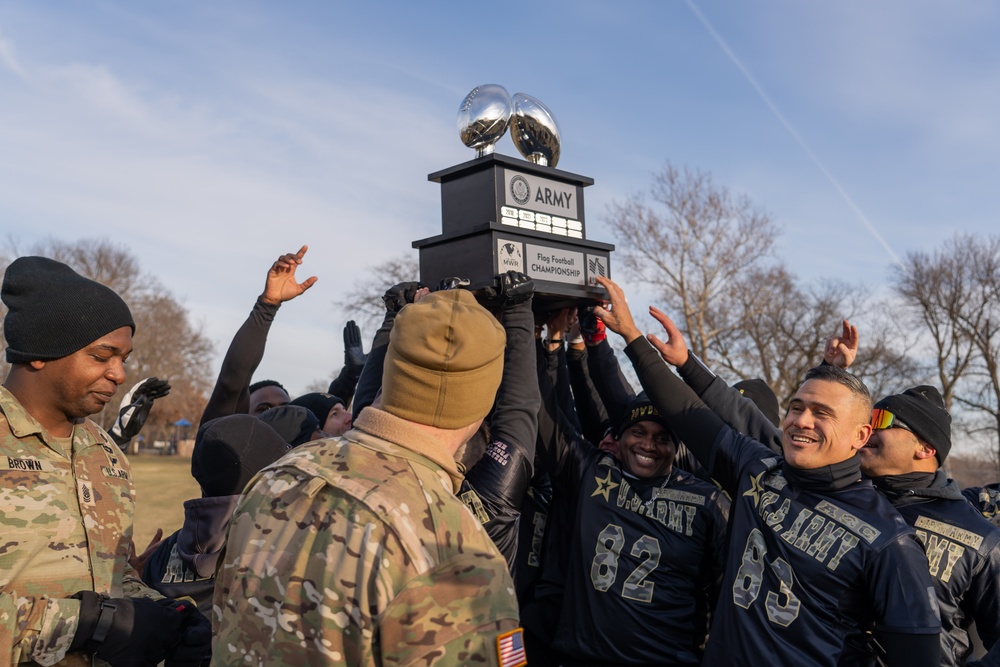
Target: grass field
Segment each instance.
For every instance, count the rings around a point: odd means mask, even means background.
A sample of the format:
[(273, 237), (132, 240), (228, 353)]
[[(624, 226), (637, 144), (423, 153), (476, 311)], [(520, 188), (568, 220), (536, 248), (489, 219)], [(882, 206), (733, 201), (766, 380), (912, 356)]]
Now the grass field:
[(190, 474), (191, 459), (187, 457), (146, 454), (129, 456), (136, 493), (136, 510), (134, 524), (134, 541), (139, 554), (145, 549), (157, 528), (162, 528), (166, 537), (179, 528), (183, 522), (183, 501), (201, 496), (200, 487)]

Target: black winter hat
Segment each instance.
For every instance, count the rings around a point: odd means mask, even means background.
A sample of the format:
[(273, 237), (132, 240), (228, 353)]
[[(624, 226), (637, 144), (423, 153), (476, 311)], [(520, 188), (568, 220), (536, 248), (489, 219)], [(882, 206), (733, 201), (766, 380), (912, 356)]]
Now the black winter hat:
[(780, 426), (779, 404), (772, 388), (762, 379), (756, 378), (740, 381), (733, 385), (741, 394), (752, 401), (764, 416), (776, 426)]
[(257, 472), (285, 454), (290, 449), (283, 439), (275, 430), (255, 417), (244, 414), (236, 414), (210, 420), (201, 426), (196, 437), (192, 455), (191, 468), (193, 476), (201, 486), (203, 497), (219, 497), (239, 494)]
[(913, 431), (917, 435), (936, 450), (936, 455), (939, 465), (943, 463), (951, 448), (951, 416), (946, 410), (942, 395), (934, 386), (922, 385), (905, 390), (902, 394), (890, 395), (878, 401), (873, 407), (889, 411)]
[(648, 398), (645, 392), (641, 392), (629, 402), (626, 412), (616, 431), (616, 439), (620, 439), (623, 433), (631, 426), (636, 423), (643, 421), (652, 421), (660, 424), (670, 432), (675, 442), (678, 441), (666, 419), (662, 417), (660, 413)]
[(327, 393), (314, 392), (303, 395), (291, 401), (288, 405), (294, 405), (303, 407), (311, 411), (317, 418), (322, 426), (325, 422), (327, 417), (331, 409), (338, 404), (346, 406), (345, 400), (335, 395)]
[(309, 409), (296, 405), (287, 404), (271, 408), (260, 414), (257, 418), (265, 422), (281, 436), (290, 447), (294, 447), (312, 440), (313, 433), (321, 427), (319, 420)]
[(0, 297), (9, 310), (4, 319), (4, 335), (7, 343), (6, 360), (10, 363), (27, 363), (31, 361), (59, 359), (78, 351), (108, 333), (124, 326), (129, 326), (134, 334), (135, 325), (129, 309), (121, 297), (108, 287), (82, 276), (65, 264), (48, 258), (30, 256), (18, 258), (7, 267), (0, 293)]

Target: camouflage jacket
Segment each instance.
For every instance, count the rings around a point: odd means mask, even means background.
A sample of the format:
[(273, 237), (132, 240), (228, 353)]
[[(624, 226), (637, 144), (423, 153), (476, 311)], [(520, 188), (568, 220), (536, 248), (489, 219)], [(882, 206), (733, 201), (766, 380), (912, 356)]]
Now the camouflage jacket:
[(113, 597), (163, 597), (143, 585), (126, 560), (132, 533), (134, 490), (127, 461), (109, 436), (89, 419), (74, 428), (69, 452), (62, 446), (67, 440), (55, 439), (29, 415), (9, 391), (0, 386), (0, 595), (0, 662), (6, 654), (12, 666), (25, 661), (49, 666), (64, 659), (66, 665), (90, 665), (90, 658), (82, 654), (65, 655), (76, 630), (80, 602), (68, 597), (81, 590), (91, 590)]
[(963, 496), (986, 518), (996, 525), (1000, 526), (1000, 483), (993, 483), (982, 487), (973, 487), (967, 488), (962, 491)]
[(436, 665), (499, 665), (498, 637), (518, 626), (518, 612), (512, 582), (505, 562), (474, 515), (454, 496), (462, 477), (456, 463), (430, 435), (383, 411), (366, 407), (348, 434), (302, 445), (262, 471), (251, 484), (232, 519), (215, 591), (213, 617), (216, 634), (212, 665)]

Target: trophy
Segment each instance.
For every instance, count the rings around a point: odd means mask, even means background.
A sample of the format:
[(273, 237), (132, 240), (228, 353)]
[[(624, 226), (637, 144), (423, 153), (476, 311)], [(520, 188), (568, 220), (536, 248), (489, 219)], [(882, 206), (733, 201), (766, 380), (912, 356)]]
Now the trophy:
[[(468, 280), (471, 289), (493, 286), (495, 275), (511, 270), (519, 271), (534, 279), (536, 311), (576, 304), (581, 299), (602, 300), (606, 294), (594, 279), (598, 276), (610, 277), (610, 254), (615, 246), (585, 238), (584, 188), (593, 184), (593, 179), (556, 169), (561, 149), (560, 131), (552, 112), (536, 98), (519, 92), (511, 97), (501, 85), (489, 84), (475, 87), (459, 106), (458, 129), (462, 143), (476, 151), (476, 159), (430, 174), (427, 179), (441, 184), (443, 234), (412, 242), (419, 251), (421, 283), (432, 286), (456, 277)], [(496, 144), (510, 126), (514, 145), (525, 161), (494, 152)]]
[(560, 138), (557, 124), (554, 117), (544, 104), (532, 97), (522, 93), (516, 93), (513, 98), (512, 139), (519, 152), (530, 162), (544, 166), (556, 167), (560, 156)]
[(495, 84), (488, 84), (475, 87), (461, 103), (457, 121), (461, 140), (467, 147), (475, 149), (478, 157), (493, 153), (497, 142), (506, 132), (511, 115), (512, 107), (511, 97), (503, 87)]

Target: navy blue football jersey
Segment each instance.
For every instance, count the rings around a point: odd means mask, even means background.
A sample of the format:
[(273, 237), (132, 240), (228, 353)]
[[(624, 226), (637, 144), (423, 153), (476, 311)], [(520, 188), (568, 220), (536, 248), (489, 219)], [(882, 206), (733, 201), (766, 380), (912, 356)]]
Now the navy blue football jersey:
[(518, 547), (515, 559), (515, 588), (521, 608), (532, 599), (538, 579), (541, 575), (544, 552), (545, 536), (552, 497), (551, 481), (544, 470), (538, 470), (533, 478), (521, 508), (518, 531)]
[(552, 527), (560, 542), (566, 544), (565, 583), (560, 614), (552, 645), (567, 666), (581, 664), (624, 665), (699, 665), (708, 625), (708, 609), (720, 584), (729, 503), (718, 488), (676, 468), (665, 477), (648, 480), (627, 475), (616, 458), (577, 440), (556, 480), (556, 491), (576, 498), (576, 510), (565, 515), (576, 520), (560, 521), (562, 514), (552, 518)]
[(987, 649), (1000, 640), (1000, 529), (988, 521), (964, 499), (954, 482), (943, 484), (945, 474), (939, 471), (935, 486), (927, 489), (915, 489), (903, 495), (889, 497), (906, 522), (914, 527), (927, 556), (930, 575), (936, 591), (941, 609), (942, 633), (942, 666), (963, 665), (973, 650), (967, 628), (975, 621), (978, 633)]
[(860, 480), (843, 489), (814, 492), (792, 488), (783, 471), (782, 459), (761, 444), (727, 428), (721, 431), (714, 449), (712, 476), (732, 494), (732, 536), (724, 583), (705, 656), (705, 665), (767, 665), (779, 654), (783, 664), (833, 665), (873, 665), (877, 650), (872, 641), (872, 631), (909, 634), (937, 634), (940, 630), (936, 598), (927, 570), (927, 561), (913, 531), (883, 496), (866, 480)]

